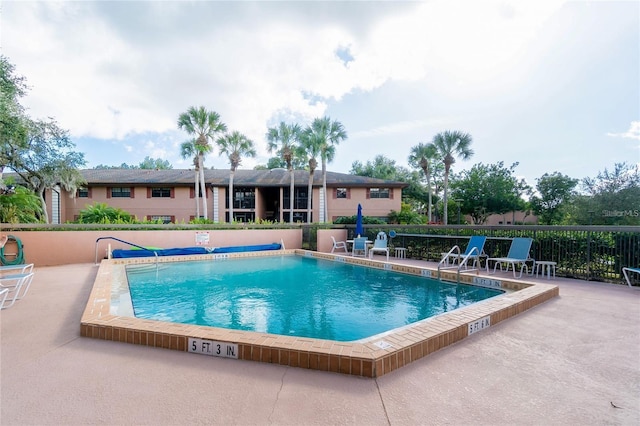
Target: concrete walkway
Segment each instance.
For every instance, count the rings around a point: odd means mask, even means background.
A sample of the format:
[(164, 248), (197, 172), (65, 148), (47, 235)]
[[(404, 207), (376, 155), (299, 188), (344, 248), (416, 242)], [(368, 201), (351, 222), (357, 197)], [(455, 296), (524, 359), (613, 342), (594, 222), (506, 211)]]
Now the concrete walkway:
[(28, 296), (0, 314), (1, 328), (0, 425), (52, 424), (58, 425), (111, 424), (170, 425), (178, 424), (297, 425), (390, 425), (451, 424), (459, 425), (636, 425), (640, 424), (640, 290), (618, 285), (559, 279), (560, 296), (517, 317), (501, 323), (376, 380), (260, 363), (217, 358), (79, 337), (80, 318), (98, 269), (90, 264), (38, 268)]

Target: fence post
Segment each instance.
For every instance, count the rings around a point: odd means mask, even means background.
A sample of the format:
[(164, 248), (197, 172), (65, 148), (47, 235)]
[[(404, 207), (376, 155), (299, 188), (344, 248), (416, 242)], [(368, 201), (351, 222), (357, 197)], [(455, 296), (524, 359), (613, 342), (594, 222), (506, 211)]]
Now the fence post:
[(587, 275), (586, 280), (590, 282), (591, 275), (590, 271), (591, 253), (591, 236), (592, 232), (591, 229), (592, 225), (593, 217), (595, 213), (594, 211), (588, 211), (589, 217), (589, 227), (587, 237), (587, 250), (586, 269)]

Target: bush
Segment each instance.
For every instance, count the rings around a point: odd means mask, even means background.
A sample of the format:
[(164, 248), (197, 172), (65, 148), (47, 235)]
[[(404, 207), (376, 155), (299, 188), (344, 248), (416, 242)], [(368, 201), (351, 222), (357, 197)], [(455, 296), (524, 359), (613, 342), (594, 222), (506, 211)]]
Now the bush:
[(81, 211), (77, 223), (92, 224), (98, 223), (103, 224), (128, 224), (135, 223), (138, 221), (131, 214), (119, 208), (116, 208), (109, 206), (105, 203), (94, 203), (94, 204)]
[[(356, 224), (357, 214), (353, 216), (343, 216), (336, 219), (333, 223), (336, 224)], [(375, 217), (363, 216), (363, 224), (386, 224), (386, 222)]]
[(413, 211), (410, 204), (406, 203), (401, 203), (401, 212), (393, 211), (388, 215), (389, 223), (396, 224), (425, 224), (426, 218), (422, 215)]

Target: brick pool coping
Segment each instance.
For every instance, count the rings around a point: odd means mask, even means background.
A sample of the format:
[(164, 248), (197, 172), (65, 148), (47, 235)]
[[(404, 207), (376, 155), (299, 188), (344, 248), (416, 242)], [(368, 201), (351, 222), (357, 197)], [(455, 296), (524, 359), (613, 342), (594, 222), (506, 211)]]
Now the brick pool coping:
[[(379, 377), (461, 340), (475, 332), (494, 325), (559, 295), (559, 288), (555, 285), (500, 278), (472, 273), (460, 273), (460, 282), (508, 290), (505, 294), (427, 319), (357, 342), (344, 342), (219, 328), (142, 319), (114, 314), (111, 303), (112, 287), (122, 281), (126, 282), (125, 265), (157, 262), (152, 258), (135, 258), (131, 259), (110, 259), (102, 261), (81, 321), (81, 336), (188, 352), (189, 338), (215, 342), (225, 342), (238, 346), (237, 359), (265, 362), (303, 368), (368, 377)], [(437, 273), (435, 269), (397, 263), (372, 260), (296, 249), (274, 251), (163, 257), (156, 259), (159, 263), (182, 261), (213, 261), (230, 258), (282, 255), (299, 255), (395, 271), (402, 273), (436, 278)], [(441, 278), (456, 282), (456, 271), (444, 270)]]

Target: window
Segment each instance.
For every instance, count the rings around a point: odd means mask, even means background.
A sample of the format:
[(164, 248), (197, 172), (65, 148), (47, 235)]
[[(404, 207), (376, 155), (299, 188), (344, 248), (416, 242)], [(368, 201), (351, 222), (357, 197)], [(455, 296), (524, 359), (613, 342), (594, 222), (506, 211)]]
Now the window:
[[(307, 213), (305, 212), (294, 212), (293, 217), (294, 224), (295, 223), (306, 223), (307, 221)], [(283, 213), (283, 219), (285, 223), (289, 223), (289, 212), (287, 211)]]
[(166, 215), (150, 215), (146, 217), (149, 219), (147, 220), (154, 221), (160, 221), (165, 224), (172, 223), (176, 220), (174, 216)]
[(77, 191), (77, 197), (80, 198), (89, 198), (91, 197), (90, 190), (87, 188), (79, 188)]
[[(244, 223), (255, 221), (255, 213), (251, 212), (235, 212), (234, 210), (234, 220), (235, 222)], [(228, 221), (228, 211), (225, 216), (225, 217)]]
[[(305, 188), (299, 187), (301, 188), (294, 188), (294, 209), (306, 209), (308, 197), (307, 196), (308, 192), (308, 188), (304, 187)], [(290, 192), (287, 187), (283, 192), (283, 203), (284, 209), (289, 210), (289, 206)], [(295, 220), (295, 214), (294, 217)]]
[(151, 198), (172, 198), (173, 193), (173, 189), (171, 188), (151, 188), (150, 190), (151, 194)]
[(369, 191), (369, 198), (373, 199), (390, 198), (390, 192), (391, 192), (389, 188), (370, 188)]
[(341, 199), (345, 199), (349, 198), (348, 188), (336, 188), (336, 197), (334, 198)]
[[(234, 209), (255, 209), (255, 189), (246, 187), (234, 187), (234, 191), (233, 206)], [(225, 195), (225, 207), (229, 209), (228, 200), (228, 188), (226, 188)]]
[[(195, 191), (194, 186), (191, 186), (190, 191), (190, 198), (195, 198)], [(202, 198), (203, 198), (203, 196), (202, 189), (200, 185), (198, 185), (198, 189), (199, 197)]]
[(110, 190), (110, 197), (115, 198), (133, 198), (132, 195), (132, 188), (126, 187), (112, 187)]

